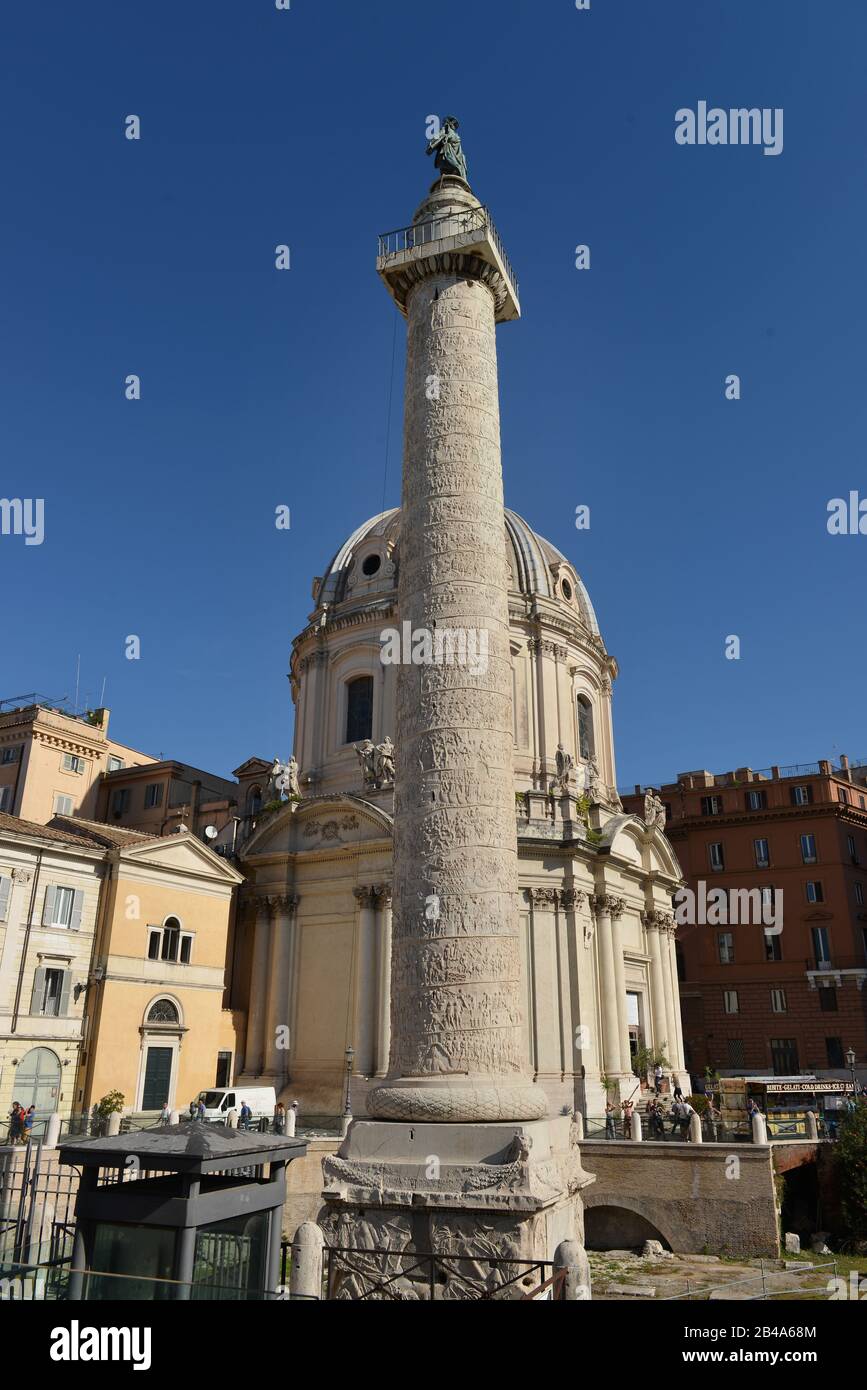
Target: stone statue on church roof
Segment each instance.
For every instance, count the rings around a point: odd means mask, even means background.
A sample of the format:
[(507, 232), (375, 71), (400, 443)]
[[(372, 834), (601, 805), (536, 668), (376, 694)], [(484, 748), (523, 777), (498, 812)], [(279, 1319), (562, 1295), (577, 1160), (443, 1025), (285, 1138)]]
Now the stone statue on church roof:
[(429, 141), (426, 151), (427, 155), (435, 154), (435, 165), (442, 175), (455, 175), (468, 183), (467, 165), (462, 146), (457, 118), (447, 115), (443, 120), (439, 132)]

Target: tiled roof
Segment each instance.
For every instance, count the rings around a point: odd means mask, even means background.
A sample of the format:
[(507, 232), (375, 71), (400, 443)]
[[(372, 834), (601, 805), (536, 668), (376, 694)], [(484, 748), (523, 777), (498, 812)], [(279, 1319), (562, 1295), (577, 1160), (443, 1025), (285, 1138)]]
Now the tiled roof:
[(78, 839), (88, 839), (103, 846), (122, 847), (158, 839), (159, 837), (146, 832), (129, 830), (116, 826), (81, 818), (55, 815), (49, 825), (71, 834)]
[(53, 825), (48, 826), (28, 821), (7, 813), (0, 813), (0, 832), (5, 831), (79, 846), (85, 844), (95, 848), (105, 848), (105, 844), (86, 834), (76, 834)]

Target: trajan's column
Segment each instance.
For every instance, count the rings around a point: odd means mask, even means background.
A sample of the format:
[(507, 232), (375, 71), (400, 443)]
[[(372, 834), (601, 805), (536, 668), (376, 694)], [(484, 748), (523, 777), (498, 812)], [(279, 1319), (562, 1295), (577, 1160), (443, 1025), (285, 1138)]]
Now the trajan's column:
[[(525, 1043), (517, 890), (517, 850), (513, 774), (512, 695), (495, 325), (520, 316), (516, 281), (488, 212), (470, 190), (456, 120), (447, 116), (429, 148), (441, 173), (409, 227), (381, 238), (377, 269), (408, 326), (398, 609), (412, 644), (397, 672), (392, 979), (392, 1042), (389, 1075), (367, 1098), (372, 1119), (355, 1121), (337, 1158), (325, 1161), (326, 1189), (342, 1244), (409, 1251), (550, 1259), (561, 1242), (581, 1242), (580, 1187), (592, 1179), (583, 1173), (569, 1117), (549, 1121), (546, 1095), (532, 1080)], [(459, 1260), (439, 1296), (460, 1297), (469, 1262)], [(346, 1297), (362, 1292), (347, 1282)]]

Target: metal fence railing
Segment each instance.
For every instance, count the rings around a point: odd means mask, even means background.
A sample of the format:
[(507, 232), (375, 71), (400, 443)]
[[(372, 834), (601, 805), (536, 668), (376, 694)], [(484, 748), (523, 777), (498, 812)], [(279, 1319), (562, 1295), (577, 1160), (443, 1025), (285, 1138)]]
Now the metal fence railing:
[[(642, 1112), (640, 1116), (643, 1141), (687, 1143), (689, 1126), (679, 1122), (673, 1123), (670, 1115), (666, 1114), (660, 1125), (654, 1125), (650, 1116)], [(702, 1140), (706, 1143), (752, 1143), (751, 1129), (747, 1125), (725, 1124), (721, 1121), (702, 1120)], [(632, 1134), (627, 1134), (623, 1117), (586, 1117), (584, 1123), (585, 1141), (630, 1139)]]
[(742, 1291), (737, 1297), (744, 1301), (755, 1301), (793, 1296), (801, 1299), (811, 1294), (818, 1294), (825, 1298), (830, 1297), (829, 1283), (837, 1277), (837, 1260), (815, 1264), (805, 1263), (801, 1269), (789, 1269), (784, 1272), (786, 1276), (817, 1276), (822, 1271), (829, 1271), (817, 1285), (784, 1288), (779, 1285), (782, 1272), (777, 1264), (760, 1260), (758, 1273), (743, 1278), (710, 1285), (697, 1285), (686, 1279), (684, 1292), (668, 1296), (665, 1301), (709, 1301), (721, 1292), (728, 1292), (739, 1287)]

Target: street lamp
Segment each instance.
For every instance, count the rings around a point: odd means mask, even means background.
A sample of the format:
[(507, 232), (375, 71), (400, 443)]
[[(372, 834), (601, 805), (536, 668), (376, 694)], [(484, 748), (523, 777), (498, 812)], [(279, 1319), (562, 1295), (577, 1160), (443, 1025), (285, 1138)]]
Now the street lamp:
[(346, 1075), (345, 1102), (341, 1135), (345, 1136), (352, 1119), (351, 1092), (351, 1078), (354, 1059), (354, 1050), (351, 1043), (346, 1046), (345, 1055)]
[(856, 1078), (855, 1069), (857, 1057), (854, 1049), (850, 1047), (845, 1054), (845, 1060), (851, 1074), (853, 1086), (853, 1100), (854, 1100), (856, 1088)]

